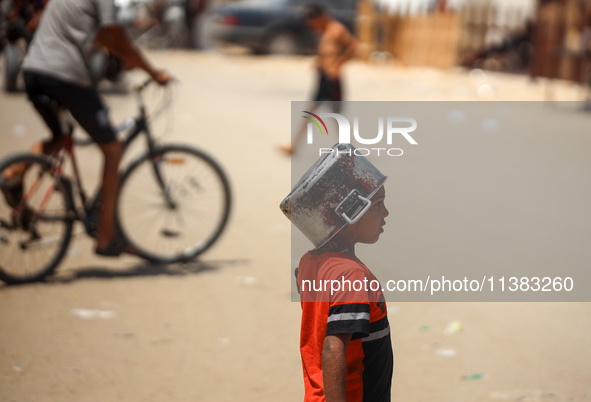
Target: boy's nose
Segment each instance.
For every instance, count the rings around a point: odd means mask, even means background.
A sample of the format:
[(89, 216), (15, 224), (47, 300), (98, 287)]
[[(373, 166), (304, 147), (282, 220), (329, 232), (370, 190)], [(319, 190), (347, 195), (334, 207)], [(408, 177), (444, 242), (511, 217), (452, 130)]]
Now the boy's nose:
[(389, 216), (389, 212), (387, 208), (386, 208), (384, 204), (382, 216), (385, 218), (388, 216)]

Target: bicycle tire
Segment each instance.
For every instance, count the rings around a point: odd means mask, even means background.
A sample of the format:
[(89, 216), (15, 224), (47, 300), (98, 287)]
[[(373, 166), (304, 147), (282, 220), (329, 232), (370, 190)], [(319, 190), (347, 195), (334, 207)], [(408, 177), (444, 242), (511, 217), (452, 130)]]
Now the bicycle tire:
[[(38, 210), (49, 188), (53, 186), (54, 178), (51, 172), (52, 160), (49, 156), (29, 153), (18, 153), (0, 160), (0, 175), (11, 165), (23, 163), (28, 166), (23, 179), (23, 192), (27, 199), (25, 203), (20, 202), (16, 208), (10, 207), (4, 194), (0, 194), (0, 280), (12, 284), (25, 283), (37, 281), (52, 273), (56, 269), (66, 253), (72, 234), (75, 212), (71, 184), (66, 178), (62, 177), (57, 183), (52, 193), (45, 199), (47, 203), (43, 211)], [(14, 210), (19, 209), (26, 204), (27, 219), (24, 213), (15, 214)]]
[[(228, 180), (223, 170), (213, 158), (199, 149), (184, 144), (171, 144), (159, 147), (152, 152), (145, 154), (132, 162), (122, 177), (118, 199), (116, 216), (119, 230), (127, 242), (137, 249), (139, 256), (151, 262), (163, 263), (189, 262), (210, 248), (222, 234), (229, 218), (231, 206), (231, 192)], [(156, 174), (157, 167), (165, 184), (165, 189), (160, 186)], [(167, 204), (165, 194), (169, 194), (174, 205)], [(180, 209), (190, 209), (189, 213)]]

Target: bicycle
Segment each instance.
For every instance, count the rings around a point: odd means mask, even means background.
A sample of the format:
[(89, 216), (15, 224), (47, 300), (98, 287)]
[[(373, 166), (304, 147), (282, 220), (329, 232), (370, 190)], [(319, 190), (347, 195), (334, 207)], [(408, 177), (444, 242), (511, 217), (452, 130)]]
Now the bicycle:
[[(124, 154), (132, 142), (144, 133), (148, 150), (131, 162), (121, 175), (120, 187), (116, 210), (116, 222), (119, 233), (127, 243), (137, 250), (137, 255), (150, 262), (167, 264), (191, 261), (212, 246), (222, 233), (228, 221), (231, 205), (231, 194), (228, 179), (219, 164), (205, 152), (191, 145), (183, 144), (157, 144), (150, 131), (149, 119), (141, 92), (151, 83), (150, 79), (135, 87), (139, 111), (138, 116), (126, 120), (115, 128), (116, 132), (127, 132), (124, 140)], [(37, 281), (53, 273), (65, 255), (72, 237), (74, 223), (78, 221), (82, 223), (87, 234), (94, 238), (100, 214), (100, 189), (90, 198), (85, 194), (74, 151), (75, 140), (69, 133), (63, 147), (51, 156), (29, 153), (16, 153), (0, 160), (0, 173), (14, 164), (25, 164), (27, 168), (24, 175), (21, 198), (10, 205), (0, 194), (0, 279), (7, 283), (23, 283)], [(69, 158), (74, 181), (65, 172), (66, 163)], [(75, 194), (80, 202), (75, 203)]]

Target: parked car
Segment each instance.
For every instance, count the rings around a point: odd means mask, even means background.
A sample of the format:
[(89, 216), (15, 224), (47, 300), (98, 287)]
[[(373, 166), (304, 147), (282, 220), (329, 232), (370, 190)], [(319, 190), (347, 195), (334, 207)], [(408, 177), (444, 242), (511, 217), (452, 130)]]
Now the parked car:
[[(247, 0), (219, 6), (212, 8), (209, 19), (211, 37), (216, 43), (246, 46), (256, 53), (281, 54), (305, 54), (314, 53), (316, 46), (316, 35), (305, 23), (302, 12), (303, 6), (311, 0)], [(322, 4), (332, 16), (344, 24), (354, 34), (358, 0), (319, 0), (314, 3)]]

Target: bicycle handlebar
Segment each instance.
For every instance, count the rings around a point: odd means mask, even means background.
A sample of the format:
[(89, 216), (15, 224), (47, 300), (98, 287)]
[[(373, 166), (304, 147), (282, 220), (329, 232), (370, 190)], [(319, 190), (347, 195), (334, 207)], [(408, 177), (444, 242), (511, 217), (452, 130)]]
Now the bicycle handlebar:
[[(141, 92), (151, 84), (155, 80), (151, 77), (149, 77), (143, 82), (137, 86), (136, 85), (135, 91), (139, 93), (140, 92)], [(178, 82), (179, 80), (175, 77), (171, 76), (171, 78), (169, 84), (172, 83)]]
[(141, 92), (154, 81), (153, 78), (149, 77), (142, 83), (137, 86), (136, 86), (135, 90), (138, 92)]

